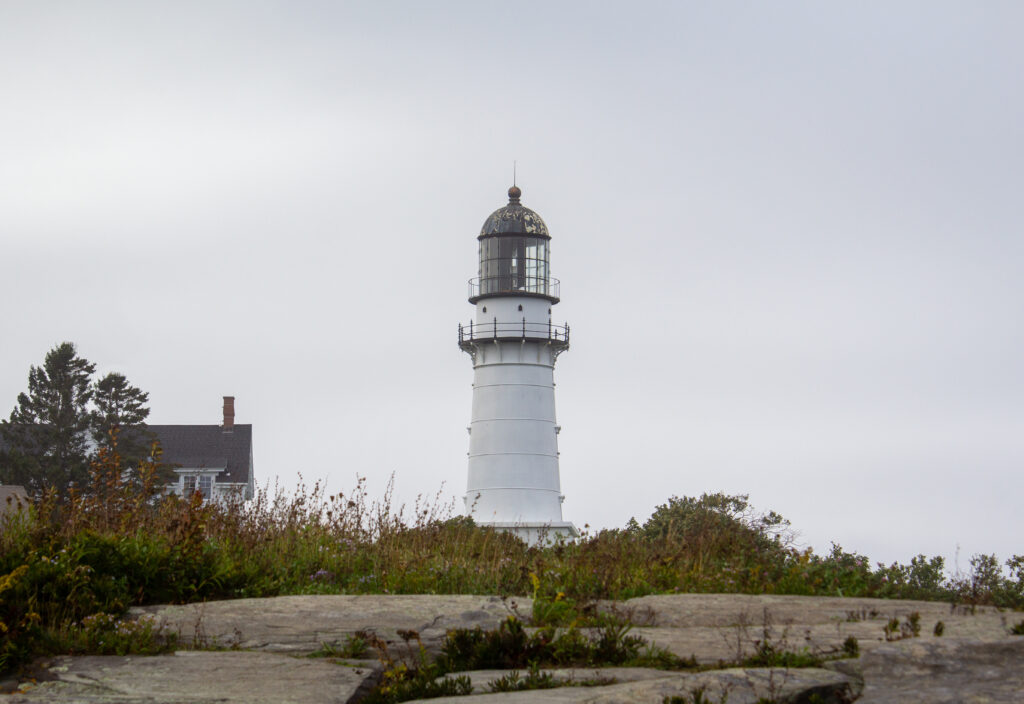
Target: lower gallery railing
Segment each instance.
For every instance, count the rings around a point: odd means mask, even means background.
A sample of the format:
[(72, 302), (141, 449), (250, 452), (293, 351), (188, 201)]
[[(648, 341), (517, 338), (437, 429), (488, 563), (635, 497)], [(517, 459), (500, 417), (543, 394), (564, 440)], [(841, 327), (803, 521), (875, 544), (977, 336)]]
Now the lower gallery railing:
[(458, 324), (459, 344), (477, 341), (485, 341), (489, 339), (514, 339), (518, 338), (535, 340), (539, 339), (568, 344), (570, 331), (568, 324), (560, 324), (527, 322), (525, 318), (520, 321), (506, 322), (495, 319), (491, 322), (483, 323), (476, 323), (472, 321), (467, 325)]

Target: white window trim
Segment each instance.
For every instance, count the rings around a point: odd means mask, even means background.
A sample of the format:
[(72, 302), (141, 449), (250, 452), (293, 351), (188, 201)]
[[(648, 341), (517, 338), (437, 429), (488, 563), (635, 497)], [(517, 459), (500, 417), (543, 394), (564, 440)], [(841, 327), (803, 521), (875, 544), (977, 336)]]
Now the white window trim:
[(226, 468), (183, 468), (173, 470), (179, 475), (178, 480), (175, 484), (175, 493), (184, 496), (186, 493), (186, 479), (194, 477), (199, 482), (206, 478), (210, 480), (209, 494), (204, 494), (207, 499), (211, 499), (216, 495), (218, 486), (217, 477), (222, 472), (226, 471)]

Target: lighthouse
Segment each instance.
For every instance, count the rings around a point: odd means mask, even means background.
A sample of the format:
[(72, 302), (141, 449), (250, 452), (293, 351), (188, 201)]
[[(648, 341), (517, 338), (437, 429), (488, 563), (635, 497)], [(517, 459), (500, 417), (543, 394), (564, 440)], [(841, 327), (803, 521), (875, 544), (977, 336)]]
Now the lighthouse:
[(509, 203), (488, 216), (478, 237), (479, 275), (469, 281), (469, 302), (476, 308), (472, 322), (459, 325), (459, 347), (471, 357), (474, 370), (472, 407), (469, 442), (466, 511), (479, 524), (514, 533), (531, 545), (579, 535), (575, 527), (562, 519), (558, 442), (560, 427), (556, 422), (553, 371), (558, 356), (569, 348), (569, 325), (552, 321), (552, 308), (559, 302), (560, 282), (550, 276), (550, 234), (540, 215), (521, 204), (521, 190), (515, 186), (508, 190)]

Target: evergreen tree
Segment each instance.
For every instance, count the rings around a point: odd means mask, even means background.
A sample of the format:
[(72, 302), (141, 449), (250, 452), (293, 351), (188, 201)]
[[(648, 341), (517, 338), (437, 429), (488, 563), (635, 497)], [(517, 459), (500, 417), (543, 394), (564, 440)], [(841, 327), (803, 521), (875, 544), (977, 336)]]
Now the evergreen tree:
[(149, 394), (130, 384), (122, 373), (111, 372), (94, 384), (93, 391), (94, 409), (91, 414), (91, 428), (92, 436), (98, 447), (112, 448), (114, 438), (112, 433), (116, 432), (118, 451), (126, 467), (136, 467), (141, 459), (148, 458), (152, 437), (143, 426), (150, 412), (147, 405)]
[(53, 485), (62, 493), (72, 486), (83, 486), (88, 478), (88, 432), (90, 428), (90, 414), (87, 408), (93, 394), (90, 378), (96, 366), (78, 355), (73, 343), (63, 342), (46, 354), (43, 367), (30, 367), (28, 392), (19, 394), (16, 407), (0, 427), (6, 451), (0, 462), (0, 482), (24, 485), (30, 494), (36, 495)]

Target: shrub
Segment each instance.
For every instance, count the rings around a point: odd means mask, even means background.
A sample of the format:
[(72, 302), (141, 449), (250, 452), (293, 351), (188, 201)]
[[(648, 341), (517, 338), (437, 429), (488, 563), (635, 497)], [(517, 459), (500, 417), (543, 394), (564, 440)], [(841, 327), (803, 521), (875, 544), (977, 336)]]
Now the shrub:
[(163, 626), (152, 617), (144, 617), (136, 620), (120, 618), (112, 614), (98, 613), (87, 617), (58, 634), (62, 642), (52, 645), (65, 652), (107, 655), (121, 655), (134, 654), (151, 655), (173, 651), (177, 643), (177, 634), (166, 632)]
[(32, 649), (39, 636), (39, 615), (33, 611), (27, 601), (16, 597), (16, 589), (29, 569), (29, 565), (22, 565), (0, 578), (0, 673), (30, 658), (32, 654)]
[(600, 629), (593, 635), (586, 635), (575, 627), (559, 633), (552, 627), (538, 629), (532, 634), (527, 633), (522, 623), (516, 617), (508, 617), (496, 630), (470, 629), (456, 629), (449, 632), (442, 646), (442, 654), (437, 663), (447, 672), (481, 669), (520, 669), (534, 665), (618, 665), (637, 660), (645, 640), (629, 634), (629, 624), (610, 625)]

